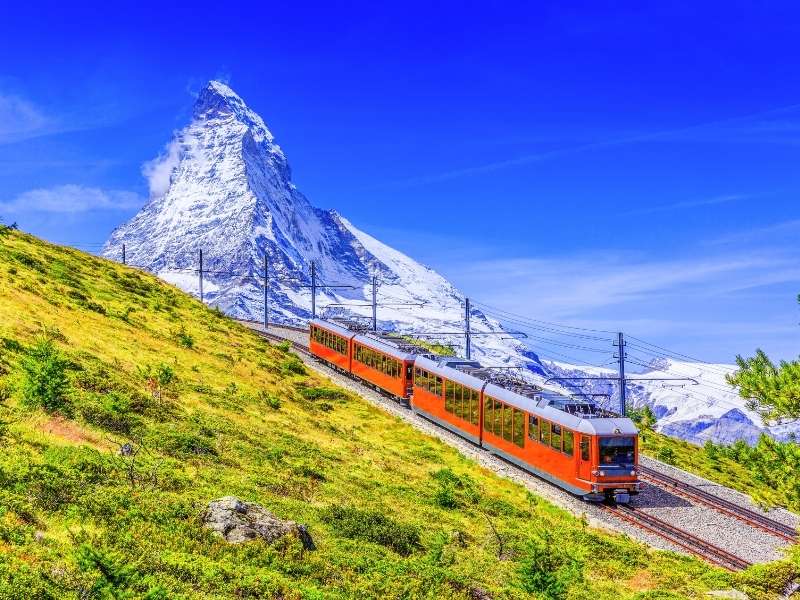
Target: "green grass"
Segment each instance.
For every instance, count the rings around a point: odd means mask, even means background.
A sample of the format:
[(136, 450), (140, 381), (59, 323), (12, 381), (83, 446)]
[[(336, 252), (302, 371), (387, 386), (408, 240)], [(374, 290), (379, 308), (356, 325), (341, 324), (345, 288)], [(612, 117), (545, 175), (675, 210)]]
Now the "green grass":
[[(24, 234), (0, 230), (0, 598), (469, 598), (478, 587), (496, 598), (631, 599), (701, 597), (707, 590), (737, 587), (755, 598), (770, 598), (796, 571), (790, 560), (735, 576), (688, 557), (653, 551), (625, 537), (602, 531), (482, 468), (439, 441), (425, 435), (308, 370), (286, 347), (277, 347), (159, 280), (131, 269), (70, 250), (51, 246)], [(229, 494), (260, 503), (279, 516), (307, 524), (318, 549), (309, 553), (293, 538), (271, 547), (259, 541), (231, 547), (202, 528), (198, 517), (209, 501)], [(30, 388), (31, 378), (43, 360), (51, 373), (65, 373), (67, 386)], [(134, 444), (135, 460), (118, 452), (124, 443)], [(46, 391), (53, 402), (37, 402)]]
[(450, 345), (420, 339), (409, 336), (399, 336), (404, 340), (421, 348), (439, 356), (452, 357), (457, 356), (455, 348)]

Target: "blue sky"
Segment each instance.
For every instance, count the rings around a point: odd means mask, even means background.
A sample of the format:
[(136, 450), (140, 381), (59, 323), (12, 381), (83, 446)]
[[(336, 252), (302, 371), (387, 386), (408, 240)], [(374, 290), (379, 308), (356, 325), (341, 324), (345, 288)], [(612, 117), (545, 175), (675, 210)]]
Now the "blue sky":
[(186, 124), (194, 95), (209, 78), (225, 79), (264, 118), (288, 155), (297, 185), (318, 207), (335, 208), (365, 230), (441, 271), (469, 294), (491, 305), (535, 318), (626, 332), (701, 358), (726, 362), (761, 345), (777, 358), (797, 357), (800, 337), (799, 159), (800, 155), (800, 9), (792, 3), (622, 3), (551, 4), (406, 3), (389, 8), (370, 3), (296, 4), (291, 8), (259, 3), (229, 5), (195, 2), (182, 7), (122, 2), (113, 10), (45, 3), (4, 8), (0, 41), (0, 216), (48, 239), (96, 248), (115, 225), (132, 216), (148, 195), (141, 165), (161, 153), (173, 130)]

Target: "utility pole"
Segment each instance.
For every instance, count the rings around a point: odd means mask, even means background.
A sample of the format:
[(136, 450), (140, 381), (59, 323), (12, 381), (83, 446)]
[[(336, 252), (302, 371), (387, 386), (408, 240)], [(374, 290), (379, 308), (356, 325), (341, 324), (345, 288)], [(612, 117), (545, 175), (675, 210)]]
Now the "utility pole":
[(122, 249), (122, 260), (123, 264), (127, 264), (126, 259), (126, 246), (123, 242)]
[(618, 355), (619, 381), (620, 415), (625, 417), (626, 411), (626, 388), (625, 365), (625, 356), (626, 358), (624, 336), (622, 332), (618, 332), (618, 341), (615, 345), (619, 348)]
[(204, 301), (203, 284), (203, 252), (200, 248), (199, 255), (199, 289), (200, 299), (202, 303)]
[(372, 285), (372, 328), (373, 332), (377, 332), (377, 276), (373, 276)]
[(312, 318), (316, 320), (316, 278), (315, 263), (313, 260), (311, 263), (311, 296)]
[(269, 258), (265, 249), (264, 251), (264, 332), (269, 328)]
[(470, 304), (470, 299), (466, 297), (465, 324), (466, 352), (466, 358), (471, 361), (471, 341), (470, 318), (470, 313), (471, 309)]

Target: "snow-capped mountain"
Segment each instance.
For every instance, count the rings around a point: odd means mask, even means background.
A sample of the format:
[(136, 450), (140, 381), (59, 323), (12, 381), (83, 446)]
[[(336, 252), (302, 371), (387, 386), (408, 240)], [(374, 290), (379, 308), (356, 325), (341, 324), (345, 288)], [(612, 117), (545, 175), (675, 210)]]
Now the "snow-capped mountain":
[[(199, 259), (203, 250), (203, 289), (205, 302), (241, 319), (262, 320), (264, 308), (264, 260), (268, 258), (270, 321), (299, 324), (311, 316), (310, 268), (313, 260), (319, 285), (316, 299), (317, 315), (355, 314), (365, 317), (371, 314), (372, 277), (377, 276), (380, 328), (405, 332), (458, 332), (464, 329), (464, 295), (439, 274), (361, 231), (335, 211), (315, 208), (293, 183), (287, 159), (263, 121), (228, 85), (212, 80), (198, 96), (190, 124), (176, 134), (164, 154), (146, 167), (151, 183), (151, 199), (131, 221), (114, 230), (103, 251), (104, 256), (121, 261), (124, 243), (128, 263), (143, 267), (195, 295), (199, 294)], [(496, 364), (525, 364), (535, 372), (543, 372), (537, 357), (518, 342), (480, 333), (503, 332), (500, 324), (473, 309), (470, 323), (476, 335), (474, 357)], [(451, 344), (463, 350), (463, 336), (453, 335)]]
[[(316, 298), (317, 314), (324, 317), (346, 315), (366, 318), (371, 314), (372, 277), (378, 277), (379, 328), (422, 336), (426, 333), (454, 332), (445, 339), (463, 353), (463, 339), (464, 295), (439, 274), (361, 231), (337, 212), (315, 208), (293, 183), (289, 163), (262, 119), (227, 85), (213, 80), (199, 93), (190, 123), (175, 134), (163, 155), (145, 165), (152, 193), (148, 202), (132, 220), (115, 230), (103, 249), (103, 256), (121, 261), (124, 244), (127, 262), (147, 269), (188, 292), (199, 295), (199, 261), (203, 251), (203, 300), (236, 317), (260, 321), (264, 313), (264, 261), (268, 259), (270, 321), (298, 325), (311, 316), (310, 270), (313, 261), (319, 285)], [(725, 382), (723, 375), (734, 367), (718, 364), (712, 380), (681, 389), (664, 387), (661, 382), (638, 382), (628, 391), (633, 404), (654, 406), (661, 431), (700, 443), (709, 438), (719, 441), (754, 440), (761, 431), (760, 421)], [(473, 308), (471, 312), (474, 358), (495, 366), (523, 366), (529, 379), (542, 384), (551, 376), (613, 375), (612, 371), (555, 363), (542, 363), (534, 352), (505, 333), (501, 324)], [(690, 363), (654, 364), (652, 378), (667, 372), (691, 374), (698, 368)], [(585, 391), (612, 393), (613, 383), (593, 382)], [(709, 378), (708, 369), (700, 369), (697, 379)], [(788, 432), (775, 430), (782, 437)]]

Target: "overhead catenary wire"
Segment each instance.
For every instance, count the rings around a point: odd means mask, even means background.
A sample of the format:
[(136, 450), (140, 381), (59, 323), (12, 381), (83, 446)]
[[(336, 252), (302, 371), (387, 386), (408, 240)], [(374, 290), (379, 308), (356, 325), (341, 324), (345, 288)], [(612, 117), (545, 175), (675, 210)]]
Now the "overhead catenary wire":
[[(528, 317), (478, 300), (473, 300), (474, 310), (486, 317), (517, 328), (527, 336), (526, 345), (544, 359), (556, 362), (566, 361), (578, 367), (606, 368), (614, 362), (595, 362), (581, 359), (558, 350), (565, 349), (585, 353), (611, 355), (615, 332), (603, 329), (572, 325)], [(651, 360), (630, 351), (635, 350), (645, 354), (652, 354), (655, 359), (689, 360), (702, 371), (705, 370), (718, 376), (729, 373), (716, 365), (684, 353), (678, 352), (633, 336), (628, 335), (628, 351), (631, 364), (653, 370), (683, 374), (682, 365), (671, 365), (672, 371), (667, 371), (652, 364)], [(414, 302), (414, 296), (399, 297), (379, 288), (393, 282), (380, 278), (376, 283), (382, 306), (392, 306), (393, 310), (410, 310), (421, 305), (430, 305), (431, 301)], [(255, 273), (256, 266), (244, 272), (220, 268), (203, 269), (203, 275), (212, 276), (232, 277), (242, 281), (250, 281), (257, 285), (264, 285), (264, 278)], [(308, 287), (308, 273), (293, 273), (285, 271), (272, 274), (272, 281), (297, 287)], [(318, 289), (332, 299), (343, 297), (333, 290), (340, 288), (359, 289), (359, 283), (350, 285), (333, 283), (317, 276)], [(169, 265), (157, 271), (161, 274), (197, 274), (199, 269), (189, 266)], [(720, 392), (731, 393), (731, 389), (716, 383), (703, 380), (703, 385)], [(342, 302), (330, 303), (324, 308), (340, 306), (342, 307), (365, 308), (371, 305)], [(603, 348), (587, 342), (609, 342), (609, 348)], [(87, 244), (83, 247), (104, 248), (105, 244)], [(127, 265), (145, 269), (152, 269), (152, 265)], [(360, 283), (362, 287), (369, 287), (372, 281)], [(214, 259), (206, 259), (209, 264), (220, 263)], [(472, 332), (478, 336), (482, 332)]]

